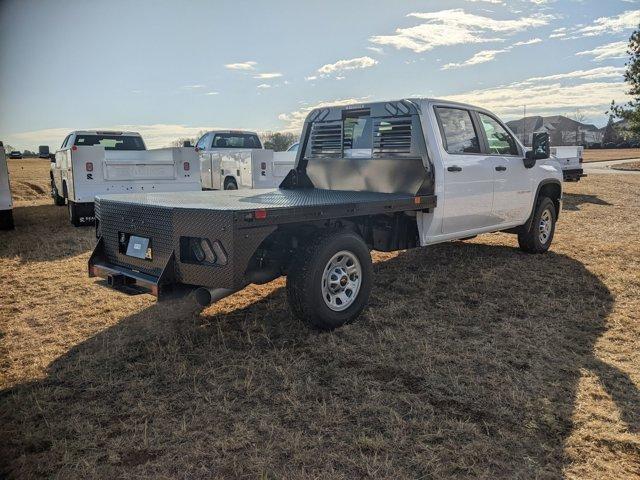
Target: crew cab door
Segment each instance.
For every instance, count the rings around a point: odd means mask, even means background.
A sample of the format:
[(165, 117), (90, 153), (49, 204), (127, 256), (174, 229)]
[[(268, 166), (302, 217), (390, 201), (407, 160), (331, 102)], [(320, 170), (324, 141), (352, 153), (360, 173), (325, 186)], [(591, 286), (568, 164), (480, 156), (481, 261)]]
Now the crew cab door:
[(442, 233), (447, 234), (472, 230), (489, 226), (495, 223), (492, 216), (494, 177), (494, 160), (482, 152), (481, 138), (471, 112), (462, 108), (442, 106), (435, 108), (438, 123), (443, 143), (444, 185), (444, 211)]
[(482, 134), (485, 145), (485, 151), (489, 154), (494, 166), (494, 195), (492, 213), (497, 223), (511, 224), (525, 221), (531, 211), (532, 193), (532, 185), (531, 176), (524, 165), (523, 158), (524, 154), (513, 137), (499, 120), (492, 116), (482, 112), (477, 112), (478, 118), (482, 128)]
[(217, 183), (213, 183), (213, 177), (215, 172), (213, 171), (211, 147), (212, 137), (212, 133), (207, 133), (199, 139), (196, 145), (196, 149), (198, 153), (200, 164), (201, 186), (205, 189), (219, 189), (219, 170), (218, 173), (218, 179)]

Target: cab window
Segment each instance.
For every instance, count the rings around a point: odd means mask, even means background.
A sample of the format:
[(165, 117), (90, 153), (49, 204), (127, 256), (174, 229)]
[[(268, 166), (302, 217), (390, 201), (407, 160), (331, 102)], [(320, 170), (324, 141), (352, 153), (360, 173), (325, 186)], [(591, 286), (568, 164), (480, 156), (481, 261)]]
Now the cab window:
[(204, 135), (197, 141), (196, 148), (199, 150), (207, 150), (209, 146), (209, 142), (212, 134), (208, 133)]
[(440, 107), (436, 107), (437, 116), (444, 142), (444, 146), (446, 151), (451, 154), (472, 154), (481, 153), (479, 139), (474, 127), (472, 119), (469, 111), (460, 108)]
[(495, 119), (483, 113), (479, 113), (480, 120), (486, 135), (489, 147), (489, 152), (493, 154), (504, 155), (518, 155), (518, 148), (514, 139), (502, 125)]

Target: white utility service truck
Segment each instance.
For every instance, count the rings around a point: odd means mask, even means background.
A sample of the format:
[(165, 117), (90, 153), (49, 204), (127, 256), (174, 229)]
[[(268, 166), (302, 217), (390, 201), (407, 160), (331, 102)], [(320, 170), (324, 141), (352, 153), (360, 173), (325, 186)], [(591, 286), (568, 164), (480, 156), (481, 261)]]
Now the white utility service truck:
[(50, 173), (51, 179), (52, 196), (56, 205), (61, 206), (68, 204), (70, 221), (75, 226), (94, 224), (94, 197), (99, 194), (109, 194), (151, 192), (172, 192), (201, 190), (199, 162), (193, 148), (166, 148), (147, 150), (141, 136), (135, 132), (105, 131), (74, 131), (67, 136), (52, 160)]
[(557, 159), (562, 169), (564, 181), (572, 181), (576, 182), (586, 175), (583, 171), (583, 152), (584, 148), (581, 146), (552, 146), (550, 150), (551, 156)]
[(14, 228), (12, 196), (10, 186), (8, 168), (3, 142), (0, 141), (0, 230), (9, 230)]
[(264, 149), (258, 136), (255, 132), (231, 130), (219, 130), (205, 133), (197, 142), (196, 147), (200, 160), (201, 183), (204, 190), (226, 190), (272, 188), (278, 186), (295, 164), (295, 155), (282, 152), (274, 155), (274, 151)]
[(479, 234), (500, 231), (516, 234), (522, 251), (544, 254), (550, 247), (561, 206), (562, 174), (558, 162), (549, 156), (549, 136), (545, 133), (534, 134), (533, 149), (527, 152), (509, 129), (490, 111), (469, 105), (440, 100), (413, 98), (404, 100), (318, 108), (308, 114), (303, 129), (296, 163), (278, 189), (225, 192), (145, 193), (115, 196), (102, 194), (96, 198), (96, 233), (99, 241), (89, 261), (89, 275), (105, 277), (109, 286), (145, 289), (161, 298), (166, 290), (177, 285), (196, 287), (195, 298), (206, 305), (254, 283), (262, 284), (286, 275), (289, 304), (294, 314), (315, 328), (332, 329), (354, 320), (366, 306), (374, 280), (370, 250), (394, 251), (472, 237)]

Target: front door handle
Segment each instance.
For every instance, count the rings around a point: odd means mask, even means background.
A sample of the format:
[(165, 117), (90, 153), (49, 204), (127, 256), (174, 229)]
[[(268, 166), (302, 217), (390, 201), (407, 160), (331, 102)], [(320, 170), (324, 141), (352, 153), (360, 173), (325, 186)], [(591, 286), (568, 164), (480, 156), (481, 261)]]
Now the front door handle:
[(506, 171), (507, 169), (507, 167), (505, 166), (496, 166), (495, 169), (497, 171)]
[(462, 171), (462, 167), (456, 166), (455, 165), (447, 168), (448, 171), (451, 172), (458, 172)]

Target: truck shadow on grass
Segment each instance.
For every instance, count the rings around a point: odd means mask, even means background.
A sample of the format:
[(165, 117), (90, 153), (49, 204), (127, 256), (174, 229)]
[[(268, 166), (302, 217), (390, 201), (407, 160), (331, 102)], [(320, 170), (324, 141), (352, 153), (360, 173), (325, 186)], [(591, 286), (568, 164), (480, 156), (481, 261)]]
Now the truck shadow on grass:
[(564, 193), (563, 198), (563, 204), (562, 206), (563, 210), (576, 211), (581, 210), (581, 205), (586, 204), (591, 204), (605, 206), (611, 206), (612, 204), (600, 198), (596, 195), (582, 194), (568, 193)]
[(243, 308), (212, 314), (200, 313), (189, 299), (157, 304), (88, 339), (51, 364), (45, 379), (3, 391), (0, 396), (2, 431), (0, 456), (5, 474), (74, 477), (236, 477), (241, 476), (350, 478), (561, 477), (569, 459), (564, 444), (572, 430), (577, 385), (584, 372), (591, 372), (613, 400), (629, 431), (639, 432), (640, 396), (629, 376), (594, 356), (594, 348), (614, 301), (604, 284), (574, 259), (561, 254), (527, 255), (509, 247), (478, 244), (448, 244), (407, 252), (376, 264), (376, 279), (369, 309), (361, 320), (332, 333), (312, 332), (290, 316), (283, 287)]

